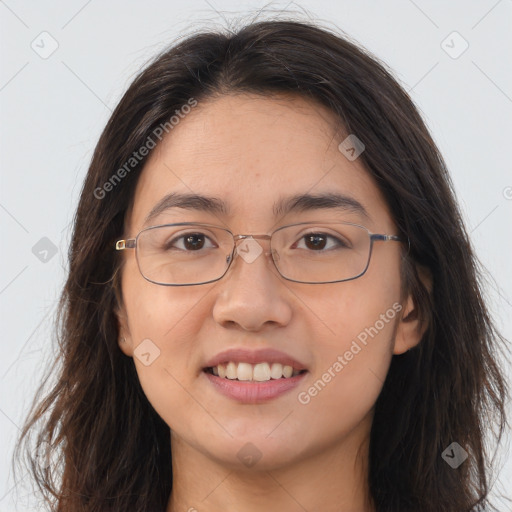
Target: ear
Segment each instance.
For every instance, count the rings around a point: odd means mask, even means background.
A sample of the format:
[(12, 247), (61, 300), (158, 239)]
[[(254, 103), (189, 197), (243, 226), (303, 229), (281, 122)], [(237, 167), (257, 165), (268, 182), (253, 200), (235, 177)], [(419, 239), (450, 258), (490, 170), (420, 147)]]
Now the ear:
[(124, 307), (115, 307), (114, 313), (117, 319), (118, 323), (118, 331), (119, 333), (118, 344), (122, 352), (129, 357), (133, 357), (133, 353), (132, 340), (129, 328), (127, 315)]
[[(428, 321), (424, 320), (422, 324), (420, 322), (421, 315), (419, 314), (418, 307), (413, 298), (412, 293), (409, 293), (405, 301), (401, 316), (397, 328), (393, 352), (394, 355), (402, 354), (419, 344), (428, 327)], [(427, 289), (430, 295), (432, 292), (432, 275), (428, 268), (416, 266), (416, 272), (418, 277), (425, 288)]]

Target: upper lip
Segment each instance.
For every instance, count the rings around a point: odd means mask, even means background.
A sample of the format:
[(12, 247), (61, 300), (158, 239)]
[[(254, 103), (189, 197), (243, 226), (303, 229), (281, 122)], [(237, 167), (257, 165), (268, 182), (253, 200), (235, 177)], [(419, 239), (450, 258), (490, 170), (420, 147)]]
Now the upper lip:
[(251, 364), (255, 364), (263, 362), (274, 363), (278, 363), (291, 366), (296, 370), (305, 370), (306, 366), (287, 354), (277, 350), (269, 348), (265, 349), (252, 350), (241, 348), (235, 348), (222, 351), (206, 362), (205, 369), (217, 366), (217, 365), (227, 363), (231, 361), (236, 362), (246, 362)]

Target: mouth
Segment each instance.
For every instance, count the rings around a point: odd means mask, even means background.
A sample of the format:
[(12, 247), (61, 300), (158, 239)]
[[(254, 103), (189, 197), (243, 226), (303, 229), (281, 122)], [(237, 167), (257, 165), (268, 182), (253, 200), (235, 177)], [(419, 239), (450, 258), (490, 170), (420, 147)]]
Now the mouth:
[(270, 348), (251, 350), (244, 348), (233, 348), (216, 355), (211, 359), (205, 362), (202, 372), (213, 389), (226, 397), (241, 403), (251, 404), (262, 403), (278, 397), (282, 395), (299, 385), (309, 372), (305, 365), (286, 353)]
[(264, 362), (253, 364), (242, 362), (232, 362), (204, 368), (202, 372), (213, 389), (225, 397), (243, 404), (261, 404), (277, 398), (295, 388), (300, 384), (309, 372), (305, 369), (299, 369), (289, 365), (283, 365), (279, 363), (271, 363)]

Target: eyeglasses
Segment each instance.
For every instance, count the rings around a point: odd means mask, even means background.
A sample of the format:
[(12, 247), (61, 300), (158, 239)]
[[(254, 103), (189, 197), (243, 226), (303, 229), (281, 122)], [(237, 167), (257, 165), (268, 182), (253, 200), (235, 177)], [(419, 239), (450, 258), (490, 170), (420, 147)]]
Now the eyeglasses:
[(136, 238), (118, 240), (115, 245), (116, 250), (135, 249), (139, 271), (146, 280), (162, 286), (182, 286), (206, 284), (217, 281), (226, 274), (235, 257), (235, 252), (250, 264), (264, 251), (257, 240), (269, 240), (271, 256), (279, 274), (286, 280), (309, 284), (324, 284), (353, 280), (363, 275), (368, 268), (374, 241), (404, 241), (400, 236), (372, 233), (364, 226), (343, 222), (322, 222), (305, 222), (282, 226), (269, 235), (234, 235), (227, 229), (215, 225), (191, 222), (177, 223), (148, 227), (139, 232)]

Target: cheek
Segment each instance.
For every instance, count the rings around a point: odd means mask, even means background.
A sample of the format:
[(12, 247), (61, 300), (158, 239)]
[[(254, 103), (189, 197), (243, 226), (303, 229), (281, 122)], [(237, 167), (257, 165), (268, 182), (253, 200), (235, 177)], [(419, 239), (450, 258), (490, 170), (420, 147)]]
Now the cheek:
[(375, 265), (372, 270), (359, 279), (341, 284), (335, 292), (319, 294), (304, 301), (318, 306), (309, 317), (310, 335), (314, 339), (315, 365), (311, 377), (298, 392), (297, 401), (306, 408), (311, 421), (323, 421), (329, 418), (340, 426), (340, 420), (348, 429), (353, 422), (360, 420), (371, 410), (382, 388), (391, 361), (396, 327), (401, 309), (399, 271), (398, 267), (387, 267), (385, 274)]
[(140, 288), (132, 293), (127, 306), (130, 323), (130, 330), (136, 341), (148, 337), (154, 340), (162, 349), (167, 348), (170, 342), (179, 346), (187, 344), (185, 338), (193, 339), (201, 325), (200, 316), (204, 315), (204, 309), (201, 303), (206, 290), (191, 289), (177, 289), (170, 287), (162, 287), (148, 283), (148, 285)]
[(198, 367), (198, 334), (207, 314), (205, 307), (207, 290), (192, 287), (176, 289), (169, 287), (162, 287), (134, 278), (131, 283), (127, 278), (124, 297), (129, 320), (129, 328), (134, 350), (133, 358), (140, 383), (148, 400), (164, 420), (169, 424), (179, 416), (179, 411), (185, 410), (196, 402), (183, 390), (189, 388), (196, 375), (190, 370)]
[(392, 356), (392, 348), (395, 320), (391, 320), (381, 328), (380, 320), (376, 328), (373, 315), (369, 315), (364, 319), (353, 317), (350, 324), (344, 323), (348, 327), (339, 333), (335, 344), (331, 340), (319, 345), (314, 371), (310, 377), (297, 392), (298, 414), (307, 426), (307, 431), (319, 434), (318, 442), (328, 443), (342, 435), (347, 435), (367, 417), (371, 421), (372, 410), (382, 389)]
[(309, 295), (303, 298), (304, 303), (314, 305), (309, 308), (312, 312), (309, 316), (309, 324), (314, 333), (314, 338), (320, 340), (313, 345), (319, 355), (332, 354), (333, 351), (344, 353), (357, 341), (368, 358), (375, 352), (376, 357), (391, 351), (394, 329), (401, 307), (400, 300), (400, 285), (398, 269), (387, 268), (387, 274), (373, 275), (369, 272), (358, 279), (333, 285), (332, 289), (319, 291), (315, 296)]

